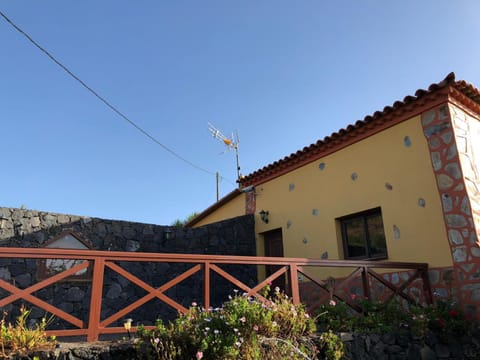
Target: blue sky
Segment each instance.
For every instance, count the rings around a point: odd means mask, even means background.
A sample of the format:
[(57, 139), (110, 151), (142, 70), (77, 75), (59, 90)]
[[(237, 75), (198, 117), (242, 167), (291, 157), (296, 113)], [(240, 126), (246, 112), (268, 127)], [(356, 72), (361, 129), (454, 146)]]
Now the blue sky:
[(203, 210), (216, 201), (215, 171), (221, 173), (220, 196), (234, 190), (236, 175), (235, 156), (210, 135), (207, 126), (209, 121), (227, 135), (238, 129), (241, 173), (248, 174), (374, 112), (443, 78), (453, 70), (459, 78), (480, 87), (480, 21), (480, 2), (476, 0), (386, 1), (382, 0), (298, 1), (269, 0), (215, 1), (35, 0), (0, 0), (0, 10), (91, 87), (164, 145), (205, 171), (201, 171), (178, 159), (140, 133), (77, 83), (0, 17), (0, 73), (1, 169), (0, 206), (29, 208), (38, 210), (169, 225), (177, 218), (183, 219), (193, 212)]

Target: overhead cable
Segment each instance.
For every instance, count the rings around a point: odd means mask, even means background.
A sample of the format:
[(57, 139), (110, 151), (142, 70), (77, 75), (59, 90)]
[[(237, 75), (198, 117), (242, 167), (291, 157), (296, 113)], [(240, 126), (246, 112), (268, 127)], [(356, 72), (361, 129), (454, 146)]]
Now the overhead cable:
[[(128, 117), (92, 88), (88, 85), (57, 59), (47, 50), (40, 45), (29, 35), (18, 26), (0, 10), (0, 16), (4, 18), (11, 26), (26, 38), (36, 47), (60, 67), (70, 76), (82, 85), (86, 89), (109, 108), (145, 136), (175, 157), (193, 167), (210, 175), (217, 176), (214, 172), (210, 171), (195, 164), (182, 156), (159, 141), (152, 135), (137, 124)], [(227, 178), (221, 177), (224, 179), (231, 183)]]

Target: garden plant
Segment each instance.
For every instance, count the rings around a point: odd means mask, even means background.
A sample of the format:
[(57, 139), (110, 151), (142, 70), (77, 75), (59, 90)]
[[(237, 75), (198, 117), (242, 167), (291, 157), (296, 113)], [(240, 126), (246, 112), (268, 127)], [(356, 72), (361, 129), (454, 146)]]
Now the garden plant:
[(440, 299), (431, 305), (409, 304), (394, 298), (387, 302), (374, 301), (352, 297), (353, 303), (360, 308), (360, 312), (356, 311), (345, 302), (332, 300), (327, 304), (322, 305), (317, 311), (317, 324), (319, 331), (332, 331), (336, 333), (344, 332), (367, 333), (389, 333), (408, 332), (416, 338), (422, 340), (429, 334), (435, 334), (443, 343), (447, 344), (453, 340), (463, 336), (468, 336), (475, 331), (475, 324), (467, 319), (454, 299)]
[(345, 302), (331, 300), (328, 304), (321, 306), (314, 319), (306, 312), (303, 305), (293, 305), (290, 298), (276, 289), (272, 296), (268, 296), (269, 288), (264, 291), (265, 298), (257, 298), (235, 294), (220, 308), (206, 310), (193, 303), (188, 312), (167, 325), (158, 320), (155, 330), (142, 329), (138, 332), (140, 348), (147, 359), (308, 359), (321, 359), (336, 360), (343, 359), (345, 355), (345, 346), (340, 339), (339, 334), (346, 332), (361, 334), (407, 333), (421, 343), (430, 334), (434, 334), (446, 344), (453, 340), (463, 336), (471, 336), (475, 325), (467, 321), (457, 304), (451, 300), (437, 301), (434, 305), (424, 306), (407, 304), (401, 301), (376, 302), (352, 296), (352, 301), (361, 311), (357, 312)]
[[(140, 326), (132, 342), (137, 349), (138, 359), (179, 360), (194, 359), (237, 359), (241, 360), (286, 359), (320, 359), (333, 360), (348, 359), (345, 354), (346, 348), (339, 335), (345, 332), (360, 334), (406, 333), (420, 343), (433, 334), (446, 344), (461, 337), (479, 337), (474, 323), (469, 322), (453, 300), (438, 301), (430, 306), (410, 305), (402, 301), (374, 302), (353, 296), (349, 304), (355, 304), (360, 311), (356, 311), (347, 303), (330, 299), (329, 303), (321, 306), (315, 317), (310, 316), (303, 305), (294, 305), (291, 298), (276, 288), (271, 295), (268, 285), (260, 296), (254, 297), (236, 292), (219, 308), (205, 309), (193, 302), (188, 311), (167, 324), (159, 320), (152, 331)], [(47, 350), (57, 345), (55, 339), (46, 335), (45, 331), (51, 319), (44, 318), (30, 329), (27, 325), (30, 311), (23, 306), (15, 324), (6, 324), (5, 315), (1, 321), (0, 344), (0, 358), (6, 358), (14, 353), (25, 354), (38, 349)]]
[(52, 321), (52, 317), (48, 318), (44, 317), (32, 328), (27, 325), (28, 319), (31, 311), (22, 306), (20, 309), (20, 313), (15, 324), (7, 323), (5, 319), (7, 314), (4, 312), (1, 320), (0, 321), (0, 357), (5, 358), (13, 353), (26, 353), (35, 349), (51, 349), (55, 347), (56, 343), (56, 338), (47, 336), (45, 331), (48, 325)]
[(331, 351), (332, 355), (337, 350), (338, 360), (342, 353), (342, 345), (334, 333), (328, 332), (324, 339), (315, 336), (316, 332), (315, 320), (308, 315), (303, 305), (294, 305), (289, 297), (276, 288), (273, 294), (269, 296), (269, 286), (262, 292), (265, 297), (257, 298), (236, 293), (220, 308), (212, 309), (204, 309), (193, 303), (188, 312), (179, 316), (175, 321), (168, 324), (158, 321), (154, 330), (139, 329), (138, 334), (140, 341), (139, 345), (149, 359), (246, 359), (250, 360), (263, 359), (317, 359), (322, 349), (334, 344), (337, 348)]

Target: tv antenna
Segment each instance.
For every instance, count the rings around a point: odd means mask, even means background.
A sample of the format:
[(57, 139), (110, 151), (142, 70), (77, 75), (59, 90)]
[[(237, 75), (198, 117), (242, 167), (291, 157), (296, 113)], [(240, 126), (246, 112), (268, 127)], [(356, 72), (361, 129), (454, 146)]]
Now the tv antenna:
[(208, 128), (213, 137), (223, 142), (226, 146), (226, 151), (230, 150), (231, 149), (235, 150), (236, 157), (237, 175), (237, 180), (241, 179), (240, 178), (240, 170), (239, 159), (238, 148), (239, 142), (238, 131), (236, 131), (232, 134), (231, 138), (228, 138), (224, 135), (216, 128), (210, 123), (208, 123)]

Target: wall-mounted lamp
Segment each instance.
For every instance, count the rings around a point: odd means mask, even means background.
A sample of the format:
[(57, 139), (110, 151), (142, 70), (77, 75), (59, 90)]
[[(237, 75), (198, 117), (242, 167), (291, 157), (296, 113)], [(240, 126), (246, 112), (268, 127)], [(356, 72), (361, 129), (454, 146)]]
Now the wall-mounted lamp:
[(262, 221), (267, 224), (268, 224), (269, 220), (269, 211), (261, 210), (259, 213), (260, 216)]
[(124, 327), (127, 332), (129, 338), (131, 338), (130, 329), (131, 329), (131, 325), (133, 320), (131, 319), (126, 319), (123, 324)]
[(163, 236), (164, 240), (173, 240), (175, 238), (175, 234), (174, 230), (170, 229), (171, 228), (166, 228), (165, 230), (164, 228)]

